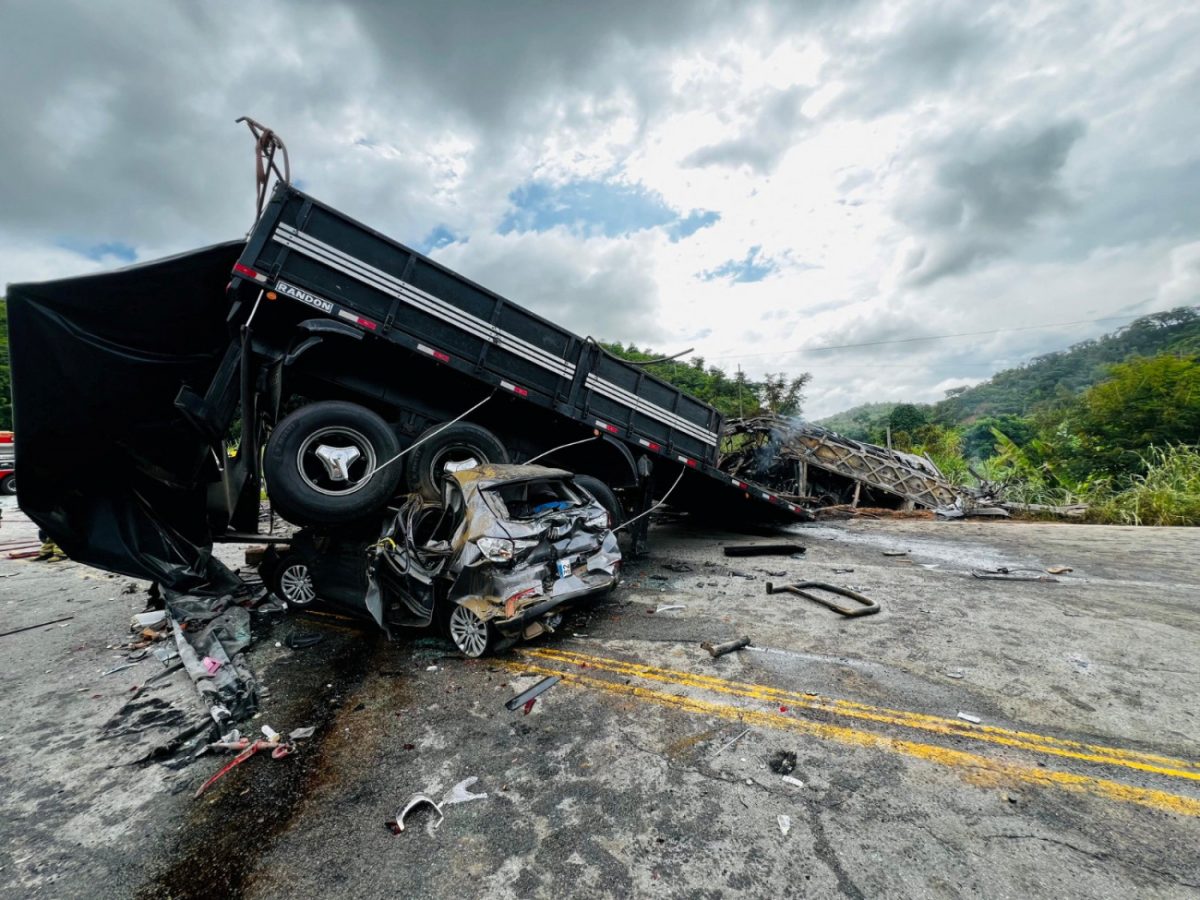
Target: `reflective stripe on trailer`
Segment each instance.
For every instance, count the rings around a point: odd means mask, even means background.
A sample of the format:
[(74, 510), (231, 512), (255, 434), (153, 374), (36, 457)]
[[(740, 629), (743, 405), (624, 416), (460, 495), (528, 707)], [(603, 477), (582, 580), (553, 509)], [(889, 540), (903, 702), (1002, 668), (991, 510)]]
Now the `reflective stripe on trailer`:
[(599, 420), (595, 420), (595, 425), (599, 428), (607, 432), (615, 434), (619, 433), (619, 430), (617, 426)]
[(422, 352), (442, 362), (450, 362), (451, 358), (449, 355), (441, 351), (436, 350), (426, 345), (418, 343), (417, 346), (418, 351)]
[(524, 357), (562, 377), (572, 378), (576, 369), (573, 364), (446, 302), (420, 289), (333, 247), (290, 226), (280, 224), (273, 237), (275, 241), (356, 279), (366, 285), (403, 301), (465, 331)]
[(500, 380), (500, 386), (522, 397), (528, 397), (529, 391), (508, 381)]
[(716, 447), (718, 440), (717, 435), (686, 419), (608, 381), (597, 376), (593, 373), (588, 373), (585, 385), (590, 389), (602, 394), (638, 412), (642, 413), (705, 443)]

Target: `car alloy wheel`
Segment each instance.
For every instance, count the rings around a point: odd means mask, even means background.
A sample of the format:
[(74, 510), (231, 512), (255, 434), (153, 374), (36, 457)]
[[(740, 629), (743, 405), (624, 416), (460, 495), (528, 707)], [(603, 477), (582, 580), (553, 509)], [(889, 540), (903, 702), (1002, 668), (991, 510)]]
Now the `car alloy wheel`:
[(471, 609), (462, 605), (457, 605), (450, 615), (449, 622), (450, 636), (459, 650), (468, 657), (475, 658), (483, 656), (489, 648), (491, 634), (488, 623), (483, 620)]
[(308, 565), (302, 562), (292, 562), (282, 569), (278, 577), (279, 591), (285, 601), (294, 606), (308, 606), (316, 599), (316, 595)]

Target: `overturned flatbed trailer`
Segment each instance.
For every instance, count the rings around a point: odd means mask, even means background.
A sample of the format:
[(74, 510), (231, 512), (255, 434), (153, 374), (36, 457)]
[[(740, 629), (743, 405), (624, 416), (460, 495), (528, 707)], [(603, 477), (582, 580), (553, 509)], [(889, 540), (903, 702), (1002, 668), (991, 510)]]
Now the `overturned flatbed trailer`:
[(726, 422), (726, 449), (719, 463), (724, 470), (769, 485), (797, 504), (817, 506), (855, 503), (862, 499), (865, 505), (893, 506), (900, 504), (907, 508), (950, 509), (973, 499), (962, 489), (949, 482), (930, 459), (851, 439), (816, 425), (769, 416)]
[(436, 481), (448, 464), (538, 461), (577, 473), (617, 519), (634, 518), (670, 490), (672, 505), (796, 521), (810, 518), (802, 504), (718, 466), (723, 420), (718, 410), (627, 362), (284, 183), (280, 183), (248, 238), (112, 272), (52, 282), (10, 286), (8, 291), (17, 448), (24, 461), (20, 506), (75, 559), (184, 590), (230, 578), (210, 557), (213, 541), (258, 533), (261, 490), (266, 484), (274, 507), (297, 524), (333, 529), (352, 526), (408, 490), (436, 496)]

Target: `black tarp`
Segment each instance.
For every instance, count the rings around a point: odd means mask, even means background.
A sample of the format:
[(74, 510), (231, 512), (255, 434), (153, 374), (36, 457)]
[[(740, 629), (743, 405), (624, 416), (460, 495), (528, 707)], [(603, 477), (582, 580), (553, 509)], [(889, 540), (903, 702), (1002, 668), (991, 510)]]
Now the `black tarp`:
[(215, 472), (214, 450), (175, 408), (174, 402), (183, 384), (203, 395), (230, 341), (225, 289), (243, 242), (230, 242), (125, 269), (59, 281), (10, 285), (7, 292), (16, 450), (20, 463), (19, 506), (75, 560), (112, 571), (156, 581), (178, 590), (230, 588), (237, 578), (212, 558), (203, 475)]

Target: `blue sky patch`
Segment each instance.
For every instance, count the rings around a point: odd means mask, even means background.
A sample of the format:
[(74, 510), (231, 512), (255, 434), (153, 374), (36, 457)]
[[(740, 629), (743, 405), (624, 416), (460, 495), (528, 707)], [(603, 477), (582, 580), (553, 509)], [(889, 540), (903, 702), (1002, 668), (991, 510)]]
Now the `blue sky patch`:
[(673, 243), (690, 236), (701, 229), (713, 225), (721, 218), (720, 213), (709, 210), (693, 210), (688, 216), (678, 219), (667, 228), (667, 232)]
[(656, 227), (664, 227), (674, 242), (716, 221), (720, 214), (709, 211), (693, 211), (685, 218), (669, 206), (660, 195), (636, 185), (582, 179), (557, 186), (541, 181), (526, 182), (509, 194), (511, 207), (500, 223), (498, 233), (542, 231), (563, 227), (590, 235), (617, 237)]
[(134, 262), (137, 258), (136, 250), (130, 245), (120, 241), (100, 242), (91, 243), (75, 238), (62, 238), (56, 243), (59, 247), (81, 255), (93, 261), (99, 261), (112, 257), (126, 263)]
[(423, 254), (427, 255), (435, 250), (439, 249), (459, 241), (460, 237), (443, 224), (436, 227), (417, 243), (416, 249)]
[(760, 281), (778, 269), (777, 265), (770, 259), (760, 256), (761, 246), (755, 245), (749, 249), (743, 260), (729, 260), (713, 269), (700, 273), (700, 277), (704, 280), (728, 279), (733, 283), (751, 283)]

